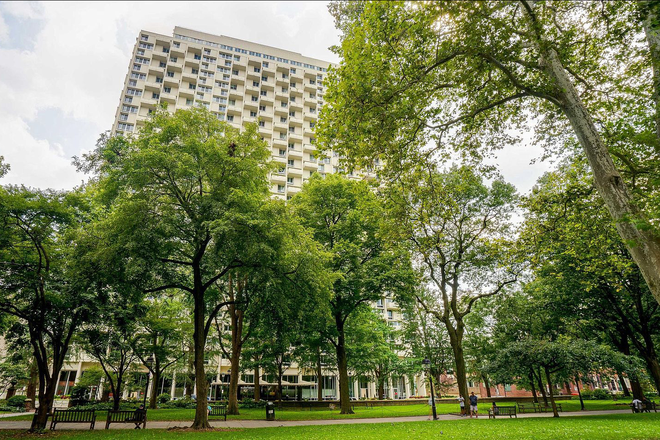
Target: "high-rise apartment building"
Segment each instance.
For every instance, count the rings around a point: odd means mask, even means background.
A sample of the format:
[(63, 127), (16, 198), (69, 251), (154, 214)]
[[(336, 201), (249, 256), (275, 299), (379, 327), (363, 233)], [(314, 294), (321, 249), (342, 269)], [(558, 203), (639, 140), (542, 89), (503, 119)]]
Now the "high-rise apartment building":
[(172, 111), (197, 105), (206, 107), (221, 119), (238, 128), (247, 123), (257, 123), (262, 137), (271, 147), (273, 160), (279, 164), (278, 170), (271, 175), (271, 191), (275, 197), (290, 199), (313, 173), (331, 173), (339, 170), (338, 157), (320, 157), (316, 155), (314, 131), (320, 108), (323, 104), (324, 80), (330, 63), (293, 52), (223, 36), (218, 36), (182, 28), (175, 27), (172, 37), (146, 31), (140, 32), (133, 52), (113, 127), (113, 133), (136, 131), (160, 103), (165, 102)]

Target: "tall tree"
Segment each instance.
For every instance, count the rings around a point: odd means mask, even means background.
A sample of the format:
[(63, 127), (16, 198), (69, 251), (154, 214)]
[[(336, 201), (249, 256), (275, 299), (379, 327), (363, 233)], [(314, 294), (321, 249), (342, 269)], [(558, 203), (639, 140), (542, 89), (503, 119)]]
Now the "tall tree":
[(304, 225), (312, 230), (314, 239), (330, 254), (329, 268), (336, 276), (332, 286), (332, 293), (329, 301), (330, 321), (324, 331), (324, 335), (335, 348), (339, 375), (341, 414), (352, 414), (349, 397), (349, 383), (346, 341), (346, 322), (360, 305), (376, 301), (387, 292), (395, 293), (408, 287), (412, 282), (412, 275), (409, 270), (406, 255), (393, 241), (386, 238), (383, 221), (384, 213), (382, 203), (366, 182), (353, 181), (339, 175), (329, 175), (324, 178), (315, 175), (307, 182), (302, 191), (292, 199), (291, 204)]
[(423, 309), (445, 325), (453, 352), (455, 365), (455, 374), (461, 396), (468, 400), (466, 368), (463, 341), (465, 330), (465, 318), (478, 300), (500, 294), (504, 288), (517, 280), (517, 269), (509, 258), (510, 217), (516, 197), (514, 186), (497, 179), (489, 187), (484, 184), (482, 177), (467, 167), (453, 168), (444, 173), (422, 168), (388, 188), (392, 215), (400, 227), (399, 236), (409, 243), (429, 286), (425, 294), (417, 293), (416, 299)]
[[(640, 19), (636, 2), (520, 1), (444, 1), (430, 2), (336, 2), (330, 7), (342, 32), (342, 44), (336, 50), (343, 62), (327, 79), (328, 89), (317, 135), (322, 145), (345, 155), (361, 168), (380, 158), (395, 175), (420, 160), (451, 156), (455, 150), (479, 160), (491, 151), (515, 140), (509, 129), (525, 129), (531, 117), (540, 121), (538, 140), (550, 146), (550, 151), (565, 151), (568, 144), (557, 139), (576, 138), (591, 166), (596, 186), (621, 237), (656, 299), (660, 303), (660, 237), (657, 226), (658, 205), (646, 205), (649, 200), (657, 202), (657, 184), (650, 176), (657, 172), (660, 140), (655, 134), (657, 90), (652, 81), (657, 79), (658, 56), (657, 7), (641, 8)], [(635, 191), (617, 168), (617, 163), (632, 176), (648, 183)], [(645, 23), (651, 47), (639, 41)], [(649, 7), (654, 2), (638, 2)], [(646, 191), (645, 197), (634, 197)]]
[(94, 303), (94, 295), (82, 285), (77, 275), (76, 259), (71, 257), (76, 232), (85, 221), (87, 209), (80, 194), (34, 190), (23, 187), (7, 186), (0, 189), (0, 313), (14, 316), (26, 325), (30, 343), (38, 369), (39, 381), (39, 408), (32, 421), (31, 430), (41, 430), (45, 428), (48, 415), (52, 407), (60, 372), (70, 347), (71, 339), (78, 327), (87, 318), (89, 306)]
[(197, 387), (197, 404), (193, 429), (208, 429), (207, 406), (208, 390), (204, 365), (206, 340), (214, 318), (227, 303), (219, 291), (218, 283), (232, 270), (247, 265), (251, 248), (259, 245), (259, 239), (250, 233), (250, 219), (268, 197), (269, 151), (259, 137), (254, 125), (241, 132), (221, 122), (211, 113), (200, 107), (171, 114), (165, 110), (157, 110), (135, 138), (114, 137), (100, 142), (97, 149), (85, 157), (79, 167), (97, 173), (96, 182), (99, 198), (108, 204), (108, 214), (102, 226), (105, 252), (120, 256), (119, 263), (127, 270), (127, 279), (147, 293), (153, 294), (173, 289), (186, 292), (192, 297), (195, 380)]

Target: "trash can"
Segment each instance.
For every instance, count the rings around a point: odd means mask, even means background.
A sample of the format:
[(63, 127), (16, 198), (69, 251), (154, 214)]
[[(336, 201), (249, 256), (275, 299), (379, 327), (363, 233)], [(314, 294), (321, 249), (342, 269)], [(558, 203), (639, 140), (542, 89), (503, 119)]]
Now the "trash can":
[(275, 421), (275, 407), (274, 403), (270, 401), (266, 403), (266, 420), (269, 421)]

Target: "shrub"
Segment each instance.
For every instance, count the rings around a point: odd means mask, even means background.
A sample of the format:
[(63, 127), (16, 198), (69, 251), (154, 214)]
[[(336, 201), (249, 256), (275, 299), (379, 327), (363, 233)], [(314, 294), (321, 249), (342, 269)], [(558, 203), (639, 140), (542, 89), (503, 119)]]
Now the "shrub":
[(85, 386), (81, 386), (77, 385), (71, 388), (71, 399), (74, 400), (82, 400), (86, 398), (87, 391), (87, 387)]
[(598, 388), (593, 391), (593, 399), (598, 400), (609, 400), (611, 397), (610, 390)]
[(23, 409), (25, 406), (25, 400), (28, 398), (24, 395), (16, 395), (6, 400), (8, 401), (7, 402), (7, 406), (15, 408), (19, 408)]
[(189, 398), (183, 398), (176, 400), (171, 400), (168, 402), (161, 405), (161, 408), (170, 408), (191, 409), (195, 409), (196, 405), (195, 401)]
[(158, 395), (156, 399), (159, 404), (163, 404), (169, 402), (170, 400), (170, 394), (166, 393), (161, 393), (163, 394)]
[(262, 400), (258, 402), (251, 398), (243, 398), (239, 404), (239, 408), (249, 409), (256, 408), (265, 408), (266, 404), (266, 401)]

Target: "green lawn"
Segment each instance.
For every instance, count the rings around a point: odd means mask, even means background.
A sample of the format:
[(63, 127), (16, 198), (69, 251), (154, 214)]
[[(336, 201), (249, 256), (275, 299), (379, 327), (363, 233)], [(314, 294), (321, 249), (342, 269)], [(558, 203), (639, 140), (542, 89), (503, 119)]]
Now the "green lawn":
[[(370, 409), (357, 407), (353, 415), (340, 415), (339, 410), (319, 409), (310, 410), (288, 409), (276, 409), (276, 420), (322, 420), (352, 418), (372, 418), (418, 416), (428, 415), (430, 411), (426, 404), (419, 404), (415, 405), (408, 405), (377, 407)], [(148, 421), (192, 421), (194, 417), (194, 409), (160, 409), (148, 411)], [(585, 402), (586, 410), (628, 409), (629, 400), (620, 400), (616, 402), (609, 400), (600, 401), (594, 400)], [(265, 409), (240, 409), (240, 416), (229, 416), (227, 420), (256, 420), (265, 418)], [(457, 413), (459, 409), (457, 404), (437, 404), (437, 414)], [(561, 401), (562, 409), (567, 412), (580, 410), (580, 403), (576, 400)], [(32, 415), (24, 415), (13, 418), (0, 419), (0, 426), (2, 420), (31, 420)], [(96, 420), (105, 421), (106, 411), (99, 411)], [(487, 404), (480, 405), (482, 414), (486, 412)], [(499, 405), (512, 405), (507, 402)]]
[[(607, 440), (660, 440), (660, 414), (651, 414), (629, 414), (598, 416), (566, 417), (555, 419), (550, 418), (457, 420), (457, 421), (393, 423), (377, 424), (310, 426), (296, 427), (282, 427), (204, 432), (192, 432), (153, 430), (137, 431), (133, 430), (89, 431), (61, 431), (38, 436), (44, 438), (82, 440), (124, 440), (189, 439), (208, 439), (235, 440), (258, 439), (347, 439), (413, 439), (462, 439), (496, 440), (513, 439), (522, 440), (551, 439), (584, 440), (598, 439)], [(26, 438), (20, 432), (0, 431), (0, 439)]]

